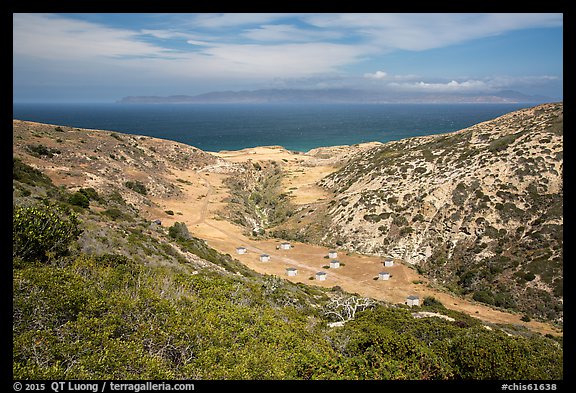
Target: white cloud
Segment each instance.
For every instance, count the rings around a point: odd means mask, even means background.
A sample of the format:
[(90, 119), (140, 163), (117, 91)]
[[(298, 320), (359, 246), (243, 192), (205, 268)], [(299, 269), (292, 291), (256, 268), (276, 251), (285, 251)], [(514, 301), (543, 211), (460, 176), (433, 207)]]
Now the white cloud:
[(536, 86), (555, 80), (553, 76), (506, 77), (480, 78), (473, 76), (457, 77), (445, 80), (428, 80), (425, 75), (396, 75), (380, 70), (363, 74), (354, 71), (353, 66), (364, 61), (389, 66), (376, 56), (396, 50), (416, 51), (439, 47), (528, 27), (562, 26), (562, 14), (289, 14), (246, 13), (242, 14), (179, 14), (160, 24), (148, 23), (144, 26), (119, 28), (75, 18), (65, 14), (13, 14), (13, 44), (14, 86), (38, 84), (56, 86), (119, 85), (156, 86), (171, 83), (178, 89), (193, 85), (255, 83), (265, 84), (275, 80), (289, 81), (300, 80), (298, 85), (323, 88), (334, 86), (366, 86), (381, 89), (424, 91), (469, 91), (482, 89), (513, 88), (521, 83)]
[[(331, 72), (341, 66), (354, 63), (365, 50), (362, 46), (316, 42), (303, 42), (272, 44), (244, 44), (217, 42), (212, 36), (168, 30), (151, 29), (135, 30), (113, 28), (94, 23), (72, 19), (56, 15), (32, 14), (14, 14), (13, 41), (14, 65), (26, 59), (39, 58), (61, 66), (63, 71), (73, 69), (79, 72), (95, 72), (99, 74), (104, 70), (117, 74), (127, 71), (129, 79), (137, 78), (138, 74), (154, 75), (158, 78), (164, 78), (169, 72), (173, 77), (202, 78), (220, 78), (223, 74), (230, 78), (256, 78), (286, 77)], [(190, 51), (169, 49), (145, 40), (145, 35), (162, 39), (177, 38), (190, 44)], [(236, 23), (268, 19), (264, 16), (252, 17), (248, 14), (244, 16), (232, 15), (228, 18), (237, 18)], [(216, 21), (209, 18), (203, 21), (212, 26)], [(222, 22), (223, 16), (215, 18)], [(290, 29), (278, 29), (285, 32)]]
[(209, 55), (214, 58), (231, 65), (233, 69), (269, 76), (295, 76), (331, 72), (335, 71), (339, 66), (354, 63), (362, 52), (361, 48), (345, 45), (325, 43), (302, 43), (300, 44), (258, 45), (254, 44), (248, 45), (238, 45), (230, 44), (213, 46), (203, 50), (203, 54)]
[(339, 38), (342, 34), (336, 31), (305, 29), (286, 24), (275, 24), (273, 25), (262, 25), (257, 28), (247, 29), (242, 33), (242, 36), (252, 40), (268, 42), (278, 41), (295, 42), (303, 42), (323, 40)]
[(206, 41), (197, 40), (193, 39), (190, 39), (186, 41), (186, 42), (191, 45), (205, 47), (210, 47), (214, 46), (214, 44)]
[(143, 29), (139, 32), (144, 35), (148, 35), (154, 37), (167, 40), (172, 39), (196, 39), (200, 36), (194, 34), (186, 33), (174, 30), (164, 29)]
[(365, 78), (374, 79), (383, 79), (387, 77), (387, 73), (383, 71), (380, 70), (373, 73), (365, 73), (364, 76)]
[(393, 82), (389, 84), (389, 86), (405, 90), (439, 92), (453, 92), (476, 91), (483, 91), (492, 89), (484, 81), (474, 80), (468, 80), (461, 82), (451, 80), (450, 82), (444, 83), (433, 83), (421, 81), (413, 83), (401, 83)]
[(494, 76), (480, 80), (476, 79), (468, 79), (460, 81), (455, 80), (451, 80), (447, 82), (429, 82), (421, 80), (417, 81), (390, 82), (387, 86), (394, 89), (403, 91), (447, 93), (452, 92), (464, 92), (486, 93), (509, 89), (522, 89), (526, 87), (542, 86), (551, 82), (561, 80), (558, 77), (546, 75), (534, 76), (508, 76), (503, 75), (499, 76)]
[(194, 27), (211, 28), (233, 27), (254, 24), (268, 24), (274, 21), (293, 16), (302, 16), (302, 14), (291, 14), (269, 13), (220, 13), (218, 14), (196, 14), (190, 19), (189, 24)]
[(138, 32), (125, 29), (111, 28), (96, 24), (53, 15), (33, 14), (13, 14), (13, 54), (51, 59), (86, 59), (135, 56), (153, 57), (158, 56), (166, 56), (172, 53), (173, 51), (147, 43), (139, 39)]
[(432, 13), (420, 14), (416, 13), (402, 14), (377, 13), (371, 14), (352, 14), (319, 14), (306, 16), (305, 20), (312, 25), (319, 27), (345, 29), (369, 40), (381, 49), (385, 48), (417, 51), (442, 47), (475, 39), (492, 36), (519, 29), (545, 27), (558, 27), (563, 25), (563, 14), (525, 13), (482, 14)]
[(560, 78), (556, 76), (544, 75), (531, 75), (529, 76), (495, 76), (491, 77), (490, 81), (490, 85), (496, 88), (512, 88), (516, 86), (541, 86), (547, 84), (551, 82), (560, 81)]
[[(198, 14), (188, 18), (195, 27), (205, 29), (200, 33), (190, 30), (183, 31), (181, 25), (170, 29), (149, 29), (135, 30), (115, 28), (58, 15), (32, 14), (13, 14), (13, 55), (48, 59), (99, 60), (114, 58), (156, 58), (173, 59), (177, 63), (187, 60), (197, 60), (198, 47), (188, 52), (171, 49), (150, 42), (146, 37), (153, 37), (165, 40), (178, 39), (202, 48), (200, 52), (217, 60), (251, 66), (263, 71), (268, 64), (273, 69), (266, 69), (266, 75), (296, 72), (330, 72), (341, 66), (350, 65), (390, 49), (421, 50), (450, 44), (522, 27), (561, 25), (563, 15), (553, 14), (291, 14), (240, 13), (236, 14)], [(219, 36), (215, 32), (224, 27), (253, 25), (257, 26)], [(312, 28), (277, 22), (295, 16), (309, 24)], [(388, 76), (383, 70), (365, 74), (366, 78), (382, 79)], [(242, 38), (257, 41), (251, 45), (238, 40)], [(206, 28), (215, 35), (206, 35)], [(343, 41), (345, 36), (352, 41)]]

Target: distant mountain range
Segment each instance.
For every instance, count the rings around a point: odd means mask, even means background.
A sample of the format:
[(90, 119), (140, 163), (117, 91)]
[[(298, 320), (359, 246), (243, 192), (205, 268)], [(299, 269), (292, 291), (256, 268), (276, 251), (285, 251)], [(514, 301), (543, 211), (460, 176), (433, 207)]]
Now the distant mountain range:
[(555, 101), (551, 97), (527, 95), (516, 91), (506, 90), (491, 94), (434, 93), (407, 93), (403, 94), (355, 89), (262, 89), (249, 91), (232, 91), (210, 92), (192, 96), (186, 95), (160, 96), (127, 96), (117, 102), (125, 104), (211, 104), (234, 103), (256, 104), (277, 103), (543, 103)]

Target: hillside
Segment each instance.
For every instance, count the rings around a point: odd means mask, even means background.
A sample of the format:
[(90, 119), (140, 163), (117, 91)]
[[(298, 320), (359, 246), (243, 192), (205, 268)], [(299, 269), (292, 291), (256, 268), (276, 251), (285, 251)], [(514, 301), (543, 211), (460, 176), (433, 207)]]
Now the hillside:
[[(399, 259), (393, 270), (396, 279), (386, 284), (372, 279), (381, 259), (341, 251), (341, 261), (347, 263), (338, 271), (328, 270), (330, 277), (325, 283), (308, 278), (326, 263), (324, 247), (292, 242), (295, 247), (284, 256), (274, 249), (279, 240), (270, 236), (297, 216), (309, 220), (334, 205), (330, 188), (316, 185), (333, 179), (353, 163), (389, 145), (374, 144), (329, 148), (301, 154), (274, 147), (210, 154), (176, 142), (101, 130), (88, 130), (14, 120), (13, 125), (13, 372), (15, 379), (521, 379), (562, 379), (562, 334), (543, 323), (520, 321), (518, 314), (504, 313), (427, 288), (416, 271)], [(402, 303), (408, 290), (420, 294), (422, 302), (415, 310)], [(285, 276), (287, 263), (298, 264), (299, 275), (293, 279)], [(254, 257), (263, 250), (275, 258), (268, 264), (258, 263)], [(232, 224), (226, 216), (238, 214), (256, 219)], [(246, 244), (249, 254), (231, 256), (238, 244)], [(317, 225), (330, 223), (329, 213)], [(252, 233), (256, 223), (263, 232)], [(273, 196), (285, 194), (281, 203)]]
[(177, 172), (185, 168), (199, 169), (210, 166), (226, 168), (230, 166), (227, 162), (191, 146), (180, 143), (168, 143), (160, 139), (101, 130), (91, 130), (14, 120), (13, 129), (13, 139), (14, 153), (15, 157), (23, 157), (34, 166), (43, 169), (48, 176), (52, 177), (56, 185), (93, 187), (101, 192), (122, 185), (127, 181), (146, 183), (146, 194), (136, 192), (126, 193), (128, 202), (135, 204), (150, 203), (146, 197), (167, 197), (180, 195), (179, 187), (172, 178)]
[(285, 236), (359, 252), (399, 258), (411, 264), (439, 285), (478, 301), (504, 308), (521, 311), (532, 317), (562, 322), (563, 281), (563, 107), (561, 103), (543, 105), (514, 112), (454, 133), (406, 139), (377, 146), (357, 157), (340, 169), (320, 180), (318, 184), (331, 194), (330, 198), (311, 215), (296, 217), (277, 230)]

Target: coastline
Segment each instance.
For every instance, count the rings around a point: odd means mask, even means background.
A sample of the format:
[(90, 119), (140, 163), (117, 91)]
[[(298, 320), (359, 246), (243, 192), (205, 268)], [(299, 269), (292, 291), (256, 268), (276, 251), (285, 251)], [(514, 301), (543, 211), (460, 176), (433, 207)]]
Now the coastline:
[(77, 128), (103, 130), (160, 138), (188, 144), (207, 152), (233, 151), (264, 146), (280, 146), (290, 151), (304, 153), (317, 148), (351, 145), (376, 141), (382, 143), (413, 137), (439, 134), (456, 131), (530, 105), (520, 104), (443, 104), (319, 105), (175, 105), (63, 104), (13, 104), (13, 119)]

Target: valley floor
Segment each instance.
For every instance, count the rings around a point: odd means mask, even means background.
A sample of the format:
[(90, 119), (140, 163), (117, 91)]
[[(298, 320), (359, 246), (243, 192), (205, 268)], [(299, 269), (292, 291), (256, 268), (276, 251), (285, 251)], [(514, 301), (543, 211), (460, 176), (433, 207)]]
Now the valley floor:
[[(209, 171), (197, 171), (190, 169), (174, 174), (174, 180), (179, 179), (187, 181), (182, 185), (183, 196), (176, 198), (157, 198), (152, 200), (160, 207), (150, 207), (144, 214), (152, 220), (162, 217), (162, 225), (170, 226), (177, 222), (184, 222), (194, 236), (204, 239), (212, 247), (221, 252), (229, 254), (259, 273), (274, 275), (296, 282), (327, 287), (339, 286), (349, 292), (393, 303), (404, 303), (408, 295), (418, 295), (421, 301), (428, 296), (436, 298), (447, 308), (464, 312), (489, 324), (508, 324), (519, 325), (544, 334), (562, 335), (561, 331), (554, 326), (536, 321), (523, 322), (520, 314), (504, 312), (433, 288), (427, 279), (417, 273), (416, 269), (401, 260), (395, 260), (394, 267), (383, 267), (383, 257), (364, 255), (338, 250), (338, 259), (343, 266), (336, 268), (325, 268), (329, 263), (327, 248), (315, 245), (291, 242), (292, 247), (288, 250), (279, 249), (280, 239), (253, 240), (244, 235), (241, 227), (218, 218), (217, 212), (225, 208), (228, 190), (223, 182), (230, 175)], [(282, 160), (288, 175), (283, 185), (286, 192), (291, 195), (294, 203), (302, 205), (319, 202), (328, 197), (325, 191), (315, 186), (315, 182), (335, 170), (335, 163), (328, 160), (323, 163), (316, 157), (306, 154), (296, 154), (277, 147), (262, 147), (234, 152), (222, 152), (217, 155), (232, 162)], [(378, 272), (388, 271), (392, 277), (388, 281), (376, 280)], [(315, 274), (321, 271), (328, 273), (325, 281), (314, 280)], [(287, 276), (286, 270), (294, 266), (298, 271), (297, 276)], [(270, 262), (260, 262), (259, 255), (265, 253), (271, 256)], [(236, 254), (236, 247), (245, 246), (248, 252), (243, 255)], [(171, 210), (176, 214), (167, 216), (166, 210)]]

